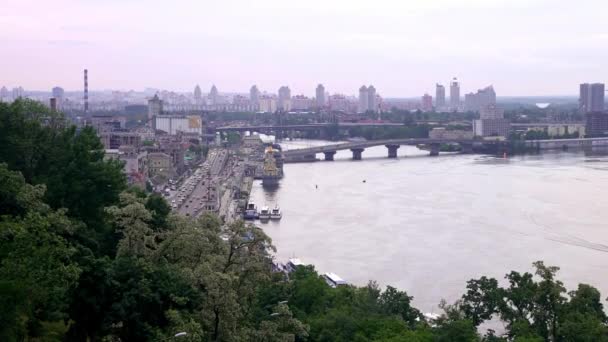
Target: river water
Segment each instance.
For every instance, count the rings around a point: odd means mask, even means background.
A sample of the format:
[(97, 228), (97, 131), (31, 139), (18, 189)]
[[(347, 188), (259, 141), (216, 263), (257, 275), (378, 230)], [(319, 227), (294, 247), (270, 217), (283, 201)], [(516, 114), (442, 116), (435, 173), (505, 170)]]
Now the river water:
[[(588, 283), (600, 289), (604, 299), (608, 293), (608, 157), (574, 152), (500, 158), (480, 155), (444, 155), (435, 158), (411, 146), (401, 146), (397, 160), (386, 159), (386, 147), (367, 148), (364, 152), (362, 161), (351, 161), (351, 151), (337, 152), (335, 161), (284, 165), (285, 176), (277, 190), (270, 192), (264, 190), (259, 182), (253, 183), (252, 198), (259, 206), (279, 204), (284, 214), (280, 222), (260, 223), (278, 249), (276, 258), (281, 261), (296, 257), (315, 266), (319, 272), (334, 272), (355, 285), (365, 285), (370, 279), (405, 290), (414, 297), (414, 304), (424, 312), (438, 312), (437, 306), (442, 298), (452, 302), (464, 293), (467, 280), (485, 275), (501, 279), (511, 270), (532, 271), (532, 262), (542, 260), (547, 264), (562, 267), (558, 276), (571, 291), (579, 283)], [(299, 141), (288, 144), (288, 148), (306, 147), (320, 142)]]

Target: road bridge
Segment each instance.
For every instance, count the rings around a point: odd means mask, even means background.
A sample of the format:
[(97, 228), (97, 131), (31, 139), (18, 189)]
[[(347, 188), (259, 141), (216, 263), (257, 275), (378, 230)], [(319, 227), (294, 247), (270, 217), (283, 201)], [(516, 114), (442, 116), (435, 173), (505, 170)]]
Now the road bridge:
[(243, 132), (248, 131), (252, 132), (275, 131), (304, 130), (313, 130), (337, 127), (339, 129), (345, 129), (359, 127), (371, 128), (386, 127), (397, 127), (404, 126), (404, 124), (398, 123), (356, 123), (342, 122), (340, 123), (319, 123), (305, 124), (283, 125), (269, 125), (247, 126), (230, 126), (216, 127), (214, 130), (218, 132)]
[(327, 161), (333, 160), (336, 152), (342, 150), (350, 150), (353, 154), (353, 160), (361, 160), (363, 151), (367, 148), (377, 146), (384, 146), (388, 149), (388, 158), (396, 158), (399, 147), (403, 145), (424, 145), (429, 146), (430, 156), (438, 156), (441, 144), (459, 144), (463, 153), (472, 153), (475, 145), (492, 144), (502, 144), (502, 141), (484, 141), (468, 139), (442, 139), (420, 138), (407, 138), (405, 139), (395, 139), (379, 140), (361, 141), (319, 146), (307, 148), (284, 151), (283, 154), (285, 161), (293, 162), (300, 161), (312, 161), (316, 159), (315, 155), (319, 153), (323, 153)]
[[(361, 160), (363, 152), (366, 148), (377, 146), (385, 146), (388, 151), (388, 158), (396, 158), (399, 147), (403, 145), (423, 145), (428, 146), (430, 156), (435, 156), (439, 155), (441, 144), (460, 144), (462, 153), (472, 153), (475, 151), (490, 151), (502, 153), (510, 150), (510, 141), (495, 139), (482, 140), (474, 139), (442, 139), (420, 138), (408, 138), (406, 139), (396, 139), (363, 141), (334, 144), (313, 147), (300, 149), (288, 150), (283, 152), (285, 162), (307, 162), (316, 160), (316, 154), (323, 153), (325, 161), (332, 161), (337, 151), (344, 150), (350, 150), (353, 156), (352, 160)], [(562, 139), (530, 140), (522, 142), (525, 149), (529, 151), (583, 149), (595, 148), (599, 147), (608, 148), (608, 138), (580, 138), (576, 139)]]

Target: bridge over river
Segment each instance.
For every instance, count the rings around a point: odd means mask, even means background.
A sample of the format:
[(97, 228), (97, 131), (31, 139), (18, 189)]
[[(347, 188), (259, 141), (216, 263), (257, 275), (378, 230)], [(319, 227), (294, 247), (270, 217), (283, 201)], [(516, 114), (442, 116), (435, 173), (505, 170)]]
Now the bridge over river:
[[(401, 145), (423, 145), (428, 147), (430, 156), (438, 156), (442, 144), (457, 144), (461, 146), (461, 153), (472, 153), (477, 150), (488, 151), (509, 151), (510, 142), (502, 140), (454, 139), (409, 138), (405, 139), (375, 140), (351, 142), (319, 146), (307, 148), (290, 150), (283, 152), (285, 162), (303, 162), (316, 161), (316, 154), (323, 153), (325, 161), (332, 161), (337, 151), (342, 150), (351, 150), (353, 156), (353, 160), (361, 160), (363, 151), (367, 148), (377, 146), (385, 146), (388, 151), (388, 158), (397, 158), (397, 151)], [(608, 148), (608, 138), (580, 138), (576, 139), (563, 139), (531, 140), (523, 142), (521, 146), (529, 150), (563, 150), (580, 148), (581, 149), (600, 147)]]
[(380, 146), (384, 145), (388, 150), (388, 158), (397, 158), (397, 151), (401, 145), (425, 145), (429, 147), (431, 157), (438, 155), (442, 144), (460, 144), (462, 153), (472, 153), (475, 144), (480, 146), (484, 144), (498, 144), (503, 142), (497, 140), (493, 141), (483, 141), (468, 139), (441, 139), (419, 138), (409, 138), (407, 139), (397, 139), (379, 140), (361, 141), (319, 146), (307, 148), (290, 150), (282, 152), (286, 162), (297, 162), (312, 161), (316, 160), (316, 154), (323, 153), (325, 157), (324, 159), (329, 161), (333, 160), (336, 152), (340, 150), (351, 150), (353, 154), (353, 160), (361, 160), (363, 151), (367, 148), (375, 146)]

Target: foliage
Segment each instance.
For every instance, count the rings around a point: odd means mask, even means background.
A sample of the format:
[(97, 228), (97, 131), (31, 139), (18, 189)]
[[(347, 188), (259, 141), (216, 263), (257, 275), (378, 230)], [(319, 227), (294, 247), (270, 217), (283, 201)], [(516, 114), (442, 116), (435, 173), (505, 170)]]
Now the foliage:
[(9, 341), (27, 336), (42, 336), (45, 330), (42, 322), (55, 322), (66, 318), (65, 312), (68, 292), (77, 281), (80, 270), (73, 259), (75, 251), (63, 237), (72, 233), (74, 226), (65, 215), (65, 210), (54, 211), (41, 201), (44, 194), (44, 186), (33, 186), (25, 183), (20, 173), (8, 171), (6, 164), (0, 164), (0, 179), (2, 186), (0, 193), (0, 202), (5, 202), (10, 199), (14, 201), (14, 206), (1, 207), (0, 226), (0, 301), (2, 309), (0, 313), (0, 334), (1, 340)]
[(464, 316), (476, 325), (478, 325), (496, 315), (507, 324), (507, 336), (511, 339), (538, 339), (542, 341), (601, 341), (608, 340), (607, 318), (604, 312), (599, 292), (589, 285), (581, 284), (576, 291), (570, 292), (568, 297), (562, 282), (555, 278), (559, 267), (547, 266), (542, 262), (534, 262), (535, 273), (521, 273), (513, 271), (505, 276), (509, 287), (500, 287), (495, 279), (483, 277), (479, 279), (468, 281), (467, 292), (462, 298), (461, 310)]

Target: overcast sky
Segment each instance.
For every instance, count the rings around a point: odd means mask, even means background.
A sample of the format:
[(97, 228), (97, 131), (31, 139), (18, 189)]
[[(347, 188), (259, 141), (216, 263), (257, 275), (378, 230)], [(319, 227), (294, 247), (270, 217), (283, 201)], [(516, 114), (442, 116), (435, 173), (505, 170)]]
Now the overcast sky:
[(373, 84), (384, 97), (419, 96), (425, 92), (434, 93), (435, 82), (447, 84), (454, 75), (460, 79), (463, 93), (493, 84), (499, 95), (568, 95), (577, 93), (578, 82), (608, 82), (608, 0), (397, 0), (393, 1), (371, 0), (215, 0), (170, 1), (150, 0), (0, 0), (0, 85), (11, 87), (20, 85), (27, 89), (48, 90), (57, 84), (71, 91), (82, 88), (82, 68), (88, 68), (90, 89), (140, 89), (152, 87), (190, 92), (198, 83), (205, 93), (214, 84), (222, 91), (246, 92), (253, 83), (261, 89), (274, 92), (282, 85), (289, 85), (293, 94), (313, 95), (316, 84), (323, 83), (328, 91), (354, 95), (361, 84)]

